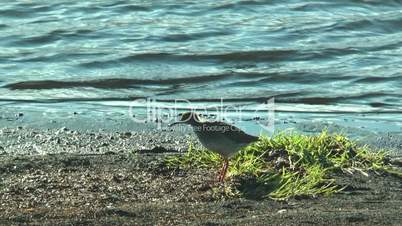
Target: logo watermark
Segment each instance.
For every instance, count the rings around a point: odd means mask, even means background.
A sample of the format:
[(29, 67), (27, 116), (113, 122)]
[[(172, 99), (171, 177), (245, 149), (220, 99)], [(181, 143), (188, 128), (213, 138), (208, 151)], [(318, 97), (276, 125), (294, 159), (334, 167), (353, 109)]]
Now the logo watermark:
[(222, 98), (218, 103), (210, 103), (206, 106), (203, 106), (198, 103), (193, 103), (189, 100), (185, 99), (177, 99), (168, 101), (158, 100), (150, 98), (144, 99), (138, 99), (131, 102), (129, 106), (128, 113), (132, 121), (136, 123), (155, 123), (158, 130), (165, 128), (170, 124), (181, 120), (181, 116), (186, 112), (194, 112), (202, 118), (208, 121), (222, 121), (231, 124), (239, 123), (249, 121), (254, 121), (264, 130), (273, 133), (274, 129), (275, 113), (275, 101), (273, 97), (263, 102), (264, 103), (249, 105), (242, 105), (226, 104), (225, 99)]

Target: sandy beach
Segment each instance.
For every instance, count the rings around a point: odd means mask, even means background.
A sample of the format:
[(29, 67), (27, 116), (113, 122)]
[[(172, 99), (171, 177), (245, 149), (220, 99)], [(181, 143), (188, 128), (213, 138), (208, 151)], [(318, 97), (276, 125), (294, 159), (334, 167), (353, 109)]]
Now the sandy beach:
[(267, 225), (324, 225), (400, 225), (402, 206), (402, 183), (400, 178), (370, 172), (366, 175), (356, 172), (346, 177), (340, 177), (338, 181), (347, 187), (341, 192), (329, 197), (322, 196), (301, 198), (279, 201), (257, 197), (246, 197), (235, 194), (229, 195), (224, 192), (228, 186), (241, 186), (237, 177), (231, 177), (223, 186), (212, 181), (218, 169), (169, 169), (164, 164), (164, 160), (167, 156), (183, 154), (190, 142), (198, 143), (192, 135), (180, 138), (173, 133), (164, 131), (155, 132), (79, 132), (66, 128), (52, 129), (4, 128), (1, 130), (0, 169), (0, 223), (4, 225), (101, 225), (229, 225)]

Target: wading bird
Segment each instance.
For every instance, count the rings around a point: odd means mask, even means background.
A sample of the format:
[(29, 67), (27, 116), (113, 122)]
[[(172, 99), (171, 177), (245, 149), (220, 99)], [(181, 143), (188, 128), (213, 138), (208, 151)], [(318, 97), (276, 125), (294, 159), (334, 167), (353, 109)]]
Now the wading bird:
[(187, 112), (182, 114), (180, 120), (169, 125), (172, 126), (178, 124), (187, 124), (192, 126), (193, 130), (197, 136), (203, 146), (208, 149), (221, 155), (224, 160), (223, 166), (219, 174), (218, 179), (219, 182), (223, 182), (229, 165), (229, 158), (232, 156), (242, 148), (249, 145), (249, 144), (258, 140), (258, 137), (247, 134), (238, 128), (232, 125), (223, 122), (217, 121), (210, 122), (201, 120), (198, 114), (194, 112)]

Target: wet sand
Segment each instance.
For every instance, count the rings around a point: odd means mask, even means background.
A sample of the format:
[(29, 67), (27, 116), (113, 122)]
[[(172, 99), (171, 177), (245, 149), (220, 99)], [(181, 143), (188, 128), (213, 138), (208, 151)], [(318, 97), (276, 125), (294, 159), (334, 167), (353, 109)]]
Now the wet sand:
[(178, 155), (185, 151), (189, 141), (196, 143), (192, 136), (180, 138), (169, 132), (92, 132), (74, 131), (64, 128), (44, 130), (21, 128), (2, 128), (1, 132), (0, 165), (0, 224), (7, 225), (31, 224), (36, 225), (172, 225), (228, 225), (255, 225), (313, 225), (399, 225), (402, 221), (402, 181), (396, 177), (369, 172), (368, 176), (359, 173), (340, 175), (338, 180), (341, 185), (348, 185), (344, 191), (329, 197), (299, 198), (286, 201), (276, 201), (251, 195), (246, 197), (235, 194), (229, 195), (225, 192), (230, 187), (241, 186), (239, 178), (230, 178), (223, 186), (212, 182), (218, 169), (195, 169), (189, 170), (169, 169), (162, 163), (167, 155)]

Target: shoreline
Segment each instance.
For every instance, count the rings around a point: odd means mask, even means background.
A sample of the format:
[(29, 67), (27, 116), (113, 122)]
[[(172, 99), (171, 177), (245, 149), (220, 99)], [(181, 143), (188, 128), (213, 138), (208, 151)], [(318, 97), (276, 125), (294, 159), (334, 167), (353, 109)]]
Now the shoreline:
[[(75, 225), (79, 224), (96, 225), (102, 224), (113, 225), (153, 225), (158, 224), (191, 225), (244, 225), (250, 224), (299, 225), (323, 224), (334, 225), (398, 225), (402, 220), (399, 214), (402, 210), (402, 184), (399, 178), (368, 172), (368, 177), (356, 171), (348, 177), (340, 177), (339, 181), (347, 186), (345, 190), (331, 196), (319, 196), (312, 198), (292, 198), (286, 201), (276, 201), (269, 199), (255, 199), (225, 195), (225, 186), (235, 186), (239, 182), (234, 178), (230, 178), (223, 186), (212, 182), (218, 169), (167, 169), (163, 164), (165, 157), (173, 155), (180, 155), (187, 150), (189, 142), (196, 146), (200, 144), (194, 135), (167, 130), (155, 130), (150, 124), (133, 130), (123, 127), (112, 127), (112, 130), (83, 128), (69, 129), (56, 122), (53, 128), (37, 128), (22, 120), (12, 126), (0, 128), (0, 200), (0, 224), (7, 225), (27, 224), (32, 225)], [(75, 122), (69, 125), (80, 125)]]
[[(154, 123), (156, 122), (140, 123), (133, 122), (124, 111), (112, 112), (98, 112), (97, 114), (88, 112), (67, 112), (63, 110), (57, 113), (50, 113), (17, 109), (12, 110), (8, 107), (1, 106), (2, 110), (0, 117), (0, 153), (25, 154), (42, 154), (68, 151), (90, 153), (103, 153), (99, 149), (105, 149), (100, 145), (113, 146), (114, 152), (121, 146), (120, 150), (125, 150), (129, 148), (149, 150), (161, 148), (172, 150), (186, 151), (189, 142), (200, 145), (190, 127), (184, 126), (174, 130), (168, 127), (168, 122)], [(318, 133), (325, 129), (331, 132), (339, 132), (355, 140), (362, 145), (369, 145), (374, 149), (386, 149), (398, 155), (402, 155), (402, 130), (381, 131), (373, 131), (356, 127), (353, 123), (344, 125), (340, 124), (315, 121), (300, 122), (280, 119), (275, 121), (275, 132), (286, 130), (290, 130), (300, 133), (311, 134)], [(258, 136), (259, 132), (255, 130), (261, 121), (257, 119), (248, 122), (244, 125), (235, 123), (235, 125), (251, 134)], [(85, 149), (85, 142), (71, 141), (74, 136), (76, 140), (86, 140), (87, 143), (94, 142), (93, 146), (99, 146), (93, 150)], [(126, 138), (125, 142), (118, 138)], [(46, 145), (50, 141), (53, 145)], [(90, 135), (95, 137), (89, 139)], [(30, 152), (25, 150), (33, 150)]]
[[(182, 130), (177, 131), (170, 129), (157, 130), (151, 127), (132, 130), (112, 131), (108, 131), (103, 129), (93, 130), (87, 130), (81, 129), (75, 130), (64, 127), (58, 128), (51, 128), (41, 129), (18, 126), (13, 128), (11, 127), (0, 128), (0, 155), (39, 155), (63, 153), (78, 154), (102, 154), (111, 152), (116, 153), (129, 153), (135, 151), (140, 151), (149, 153), (172, 152), (186, 152), (190, 144), (196, 147), (203, 147), (200, 143), (189, 127)], [(397, 137), (393, 142), (392, 137), (388, 141), (381, 137), (377, 138), (388, 143), (392, 143), (396, 147), (389, 149), (391, 156), (402, 156), (402, 149), (396, 149), (401, 141)], [(364, 141), (358, 143), (361, 145), (370, 145), (375, 150), (388, 150), (387, 146), (383, 146), (381, 142), (376, 145)]]

